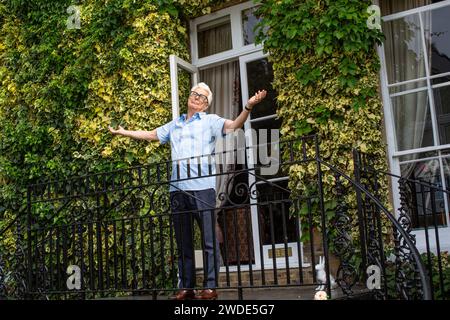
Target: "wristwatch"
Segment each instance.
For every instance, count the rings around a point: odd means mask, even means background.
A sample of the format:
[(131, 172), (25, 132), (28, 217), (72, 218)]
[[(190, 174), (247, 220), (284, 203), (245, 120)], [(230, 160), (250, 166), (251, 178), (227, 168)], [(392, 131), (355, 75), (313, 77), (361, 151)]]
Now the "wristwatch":
[(246, 106), (245, 104), (245, 110), (249, 111), (250, 113), (252, 109), (248, 108), (247, 104)]

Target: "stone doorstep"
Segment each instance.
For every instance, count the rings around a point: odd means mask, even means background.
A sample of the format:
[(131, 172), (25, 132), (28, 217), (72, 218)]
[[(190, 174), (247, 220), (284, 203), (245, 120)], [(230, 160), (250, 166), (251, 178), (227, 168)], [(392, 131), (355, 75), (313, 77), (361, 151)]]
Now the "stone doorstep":
[[(227, 276), (225, 272), (221, 272), (219, 276), (219, 287), (230, 287), (238, 286), (239, 282), (238, 273), (236, 272), (229, 272), (229, 284), (227, 280)], [(288, 284), (287, 273), (286, 269), (277, 269), (277, 284), (281, 285)], [(265, 285), (271, 285), (275, 284), (274, 277), (274, 269), (264, 270)], [(289, 284), (300, 284), (300, 278), (299, 274), (298, 269), (291, 269), (289, 273), (290, 275)], [(250, 277), (250, 271), (241, 271), (241, 286), (251, 286)], [(313, 284), (313, 279), (311, 268), (307, 268), (310, 270), (303, 270), (303, 284)], [(252, 271), (253, 285), (262, 285), (262, 270)], [(197, 274), (197, 284), (201, 284), (203, 280), (203, 271), (198, 269)]]

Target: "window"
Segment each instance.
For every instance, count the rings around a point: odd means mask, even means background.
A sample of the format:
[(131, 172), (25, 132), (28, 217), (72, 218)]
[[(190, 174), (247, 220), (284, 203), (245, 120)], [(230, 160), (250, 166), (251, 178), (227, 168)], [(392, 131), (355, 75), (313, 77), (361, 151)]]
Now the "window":
[(197, 27), (198, 41), (198, 55), (200, 58), (204, 57), (225, 51), (232, 49), (232, 40), (231, 29), (230, 16), (228, 15), (218, 19), (198, 25)]
[[(425, 180), (436, 184), (444, 188), (450, 187), (450, 174), (448, 166), (450, 156), (450, 1), (385, 1), (381, 2), (382, 12), (390, 14), (383, 17), (382, 30), (386, 37), (381, 54), (384, 62), (383, 93), (388, 141), (392, 167), (394, 172), (408, 178)], [(430, 226), (431, 200), (418, 189), (415, 193), (417, 207), (416, 216), (412, 217), (413, 227), (417, 229), (423, 228), (427, 222)], [(449, 226), (449, 198), (440, 192), (433, 203), (438, 213), (438, 225)]]
[(215, 64), (220, 64), (232, 60), (236, 60), (242, 55), (262, 50), (262, 45), (255, 45), (255, 36), (254, 29), (259, 19), (255, 15), (255, 11), (257, 7), (253, 1), (249, 1), (244, 3), (221, 10), (208, 15), (197, 18), (191, 21), (190, 25), (191, 35), (191, 41), (192, 63), (201, 68)]
[(390, 15), (395, 13), (404, 11), (439, 2), (444, 0), (381, 0), (380, 2), (381, 12), (382, 16)]

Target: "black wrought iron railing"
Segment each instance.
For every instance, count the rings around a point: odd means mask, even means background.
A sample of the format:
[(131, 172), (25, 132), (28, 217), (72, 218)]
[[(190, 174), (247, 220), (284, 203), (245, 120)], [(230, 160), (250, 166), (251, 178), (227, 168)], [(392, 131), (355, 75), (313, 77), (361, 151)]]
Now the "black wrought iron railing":
[[(330, 298), (347, 298), (369, 293), (379, 298), (390, 299), (390, 271), (394, 274), (394, 291), (400, 294), (394, 298), (430, 299), (429, 285), (420, 256), (407, 232), (379, 199), (376, 192), (366, 186), (360, 169), (355, 179), (322, 160), (316, 135), (299, 139), (261, 144), (254, 148), (234, 149), (229, 163), (223, 160), (230, 151), (186, 159), (173, 163), (169, 161), (126, 169), (30, 185), (27, 196), (26, 225), (19, 232), (22, 240), (18, 243), (24, 268), (20, 272), (25, 289), (21, 297), (29, 299), (85, 299), (144, 294), (159, 299), (166, 297), (180, 286), (180, 274), (185, 274), (182, 247), (175, 240), (174, 217), (187, 215), (191, 221), (188, 232), (194, 251), (190, 253), (195, 263), (196, 289), (202, 288), (207, 277), (204, 242), (194, 217), (206, 213), (212, 215), (210, 229), (219, 241), (211, 248), (218, 257), (214, 288), (234, 290), (241, 300), (250, 288), (289, 287), (299, 291), (306, 298), (312, 299), (316, 290), (324, 288)], [(174, 210), (177, 204), (170, 200), (169, 186), (177, 188), (177, 183), (214, 176), (222, 181), (217, 192), (215, 206), (193, 211)], [(381, 232), (383, 221), (390, 223), (391, 234)], [(253, 164), (248, 161), (264, 154), (269, 157)], [(394, 251), (395, 263), (389, 264), (389, 250)], [(288, 181), (286, 176), (294, 177), (298, 171), (298, 182)], [(188, 198), (197, 201), (202, 200), (187, 192)], [(270, 148), (266, 153), (258, 153), (263, 148)], [(396, 241), (390, 244), (389, 236)]]
[[(430, 286), (430, 299), (450, 299), (450, 261), (447, 249), (441, 247), (442, 230), (447, 224), (443, 197), (449, 198), (450, 190), (442, 188), (442, 185), (423, 180), (403, 177), (384, 171), (375, 169), (373, 165), (374, 161), (373, 157), (366, 154), (355, 152), (356, 167), (363, 185), (370, 191), (376, 195), (379, 191), (379, 182), (383, 180), (388, 185), (398, 189), (398, 204), (396, 219), (406, 234), (399, 235), (398, 228), (393, 230), (393, 239), (395, 244), (393, 254), (395, 264), (400, 264), (398, 256), (411, 258), (411, 253), (407, 250), (411, 247), (410, 243), (405, 249), (406, 238), (415, 246), (426, 269), (425, 273)], [(405, 296), (410, 292), (411, 283), (400, 281), (406, 276), (402, 273), (395, 274), (396, 291)], [(418, 235), (420, 243), (416, 242)]]
[(24, 241), (24, 234), (26, 231), (23, 221), (26, 216), (26, 207), (13, 207), (12, 210), (15, 214), (15, 217), (4, 226), (0, 231), (0, 300), (5, 299), (15, 299), (24, 297), (27, 289), (26, 280), (24, 276), (26, 273), (26, 255), (25, 251), (26, 245)]

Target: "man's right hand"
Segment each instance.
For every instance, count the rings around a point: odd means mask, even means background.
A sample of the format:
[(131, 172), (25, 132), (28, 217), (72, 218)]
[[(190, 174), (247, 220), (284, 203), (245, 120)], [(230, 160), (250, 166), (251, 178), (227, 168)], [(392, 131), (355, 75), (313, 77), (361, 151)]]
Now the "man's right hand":
[(109, 127), (109, 131), (114, 135), (123, 135), (125, 131), (125, 129), (123, 127), (119, 125), (117, 130), (113, 129), (110, 125)]
[(120, 135), (131, 138), (141, 140), (154, 141), (158, 141), (159, 139), (157, 135), (157, 131), (158, 130), (154, 129), (151, 131), (137, 130), (139, 131), (126, 130), (122, 127), (119, 125), (117, 130), (113, 128), (110, 126), (108, 127), (110, 132), (114, 135)]

